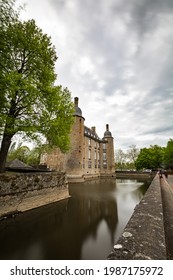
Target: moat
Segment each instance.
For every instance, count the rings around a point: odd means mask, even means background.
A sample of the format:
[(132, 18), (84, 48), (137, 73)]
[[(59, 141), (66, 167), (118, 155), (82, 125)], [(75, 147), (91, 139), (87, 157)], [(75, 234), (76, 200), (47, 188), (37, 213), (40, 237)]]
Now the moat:
[(95, 181), (89, 181), (84, 183), (72, 184), (69, 185), (69, 191), (71, 198), (55, 203), (22, 213), (12, 218), (0, 221), (0, 240), (1, 246), (0, 255), (0, 259), (57, 259), (61, 260), (100, 259), (106, 259), (112, 248), (122, 232), (133, 212), (136, 205), (142, 198), (150, 183), (150, 180), (122, 179), (103, 179)]

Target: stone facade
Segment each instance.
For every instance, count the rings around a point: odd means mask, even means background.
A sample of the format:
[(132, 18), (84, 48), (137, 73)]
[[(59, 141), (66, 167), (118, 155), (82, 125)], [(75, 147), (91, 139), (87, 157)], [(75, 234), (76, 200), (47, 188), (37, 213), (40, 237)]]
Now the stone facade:
[(42, 154), (40, 164), (46, 164), (51, 170), (62, 171), (67, 173), (68, 181), (83, 181), (86, 179), (91, 179), (97, 177), (105, 177), (109, 176), (114, 177), (115, 175), (114, 150), (114, 140), (110, 131), (109, 130), (109, 124), (106, 125), (106, 130), (102, 139), (98, 137), (95, 127), (89, 128), (84, 125), (85, 120), (81, 110), (78, 106), (78, 98), (76, 97), (74, 101), (75, 106), (74, 121), (70, 137), (71, 146), (70, 151), (66, 154), (61, 153), (59, 149), (55, 149), (52, 153), (48, 154)]

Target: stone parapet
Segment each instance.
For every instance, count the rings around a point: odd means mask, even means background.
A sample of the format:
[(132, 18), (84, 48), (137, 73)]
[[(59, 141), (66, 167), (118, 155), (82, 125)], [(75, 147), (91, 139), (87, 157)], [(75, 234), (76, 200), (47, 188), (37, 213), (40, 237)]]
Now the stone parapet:
[(134, 212), (132, 216), (119, 239), (115, 245), (111, 253), (109, 254), (108, 259), (111, 260), (157, 260), (161, 259), (162, 260), (167, 259), (166, 254), (165, 236), (164, 229), (162, 201), (161, 190), (160, 185), (159, 178), (156, 174), (151, 184), (140, 203), (136, 206)]
[(164, 175), (160, 181), (162, 197), (163, 212), (164, 214), (163, 218), (164, 222), (165, 238), (166, 245), (166, 249), (167, 259), (173, 259), (173, 175), (168, 175), (168, 179), (166, 179)]

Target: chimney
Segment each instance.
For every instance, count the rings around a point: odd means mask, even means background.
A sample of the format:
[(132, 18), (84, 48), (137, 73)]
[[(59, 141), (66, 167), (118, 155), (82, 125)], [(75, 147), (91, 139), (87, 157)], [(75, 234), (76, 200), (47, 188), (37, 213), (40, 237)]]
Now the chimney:
[(75, 97), (74, 100), (75, 107), (78, 107), (78, 102), (79, 98), (77, 97)]
[(106, 124), (106, 131), (109, 131), (109, 124)]
[(96, 127), (94, 126), (90, 128), (92, 129), (91, 130), (94, 132), (96, 132)]

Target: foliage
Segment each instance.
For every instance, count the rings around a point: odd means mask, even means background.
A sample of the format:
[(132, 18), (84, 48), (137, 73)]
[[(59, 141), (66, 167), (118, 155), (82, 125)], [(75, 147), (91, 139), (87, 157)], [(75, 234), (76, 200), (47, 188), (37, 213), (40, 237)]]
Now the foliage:
[(14, 5), (16, 1), (14, 0), (0, 0), (0, 30), (5, 29), (8, 25), (12, 23), (18, 19), (19, 11), (22, 7), (21, 6), (19, 10), (15, 9), (14, 10)]
[[(0, 155), (0, 170), (4, 170), (4, 164), (13, 136), (17, 134), (23, 135), (36, 141), (42, 141), (42, 136), (44, 136), (50, 146), (58, 146), (64, 152), (68, 150), (69, 146), (69, 135), (73, 120), (73, 104), (71, 101), (71, 95), (67, 88), (62, 88), (62, 86), (55, 86), (56, 75), (54, 69), (57, 58), (54, 46), (52, 45), (50, 37), (43, 33), (41, 29), (37, 27), (34, 20), (23, 22), (18, 20), (13, 8), (14, 1), (11, 1), (11, 7), (5, 6), (8, 12), (6, 13), (11, 15), (9, 24), (0, 30), (0, 98), (1, 102), (0, 107), (0, 133), (2, 137), (2, 141)], [(4, 17), (7, 21), (8, 16)], [(13, 18), (13, 12), (15, 16)]]
[(120, 169), (121, 170), (125, 169), (126, 158), (126, 154), (124, 153), (122, 149), (119, 149), (115, 151), (115, 155), (116, 169)]
[(150, 146), (149, 148), (145, 148), (141, 149), (137, 159), (135, 162), (135, 165), (137, 170), (146, 169), (151, 169), (155, 170), (162, 167), (163, 163), (164, 148), (157, 145), (153, 145), (155, 146)]
[(135, 162), (139, 154), (139, 149), (135, 146), (137, 145), (131, 145), (130, 147), (129, 145), (129, 150), (127, 152), (127, 157), (129, 162), (134, 164), (135, 166)]
[(165, 168), (169, 169), (173, 169), (173, 139), (170, 139), (167, 143), (167, 145), (164, 152), (164, 162)]
[(35, 166), (39, 165), (40, 161), (40, 157), (42, 152), (42, 147), (36, 147), (32, 149), (28, 155), (26, 159), (26, 164), (33, 166)]
[(10, 150), (8, 157), (8, 161), (11, 161), (15, 159), (18, 159), (25, 163), (27, 163), (27, 159), (30, 153), (30, 149), (26, 146), (20, 146), (16, 149), (14, 149)]
[(127, 151), (125, 153), (122, 149), (118, 149), (115, 154), (116, 169), (125, 170), (131, 170), (135, 169), (135, 161), (139, 153), (139, 149), (135, 146), (137, 145), (131, 145)]
[[(0, 120), (3, 131), (5, 129), (8, 134), (13, 135), (18, 132), (24, 132), (29, 137), (35, 133), (35, 138), (38, 138), (38, 132), (39, 132), (46, 136), (51, 143), (56, 145), (59, 144), (64, 150), (65, 148), (59, 135), (63, 134), (63, 140), (66, 136), (65, 129), (69, 133), (71, 122), (70, 116), (72, 115), (72, 106), (70, 92), (60, 86), (54, 86), (53, 83), (55, 80), (56, 76), (54, 72), (54, 64), (56, 60), (56, 55), (54, 47), (51, 46), (50, 38), (43, 34), (41, 30), (36, 26), (34, 21), (32, 20), (23, 23), (19, 22), (10, 26), (5, 34), (5, 38), (4, 43), (0, 42), (3, 52), (3, 56), (1, 52), (0, 73), (0, 89), (2, 104), (1, 102)], [(59, 132), (56, 139), (55, 135), (55, 131)], [(65, 128), (61, 129), (62, 122)], [(53, 137), (49, 136), (53, 133)]]
[(139, 153), (139, 150), (135, 147), (137, 146), (133, 145), (129, 147), (130, 149), (125, 152), (124, 151), (120, 149), (116, 151), (116, 168), (122, 170), (124, 169), (131, 170), (136, 168), (138, 170), (149, 169), (156, 170), (162, 168), (169, 169), (173, 169), (173, 139), (170, 139), (167, 143), (167, 147), (163, 147), (156, 145), (152, 145), (151, 144), (149, 148), (142, 148)]
[(24, 163), (32, 166), (32, 165), (36, 166), (39, 165), (40, 161), (40, 156), (43, 150), (42, 146), (34, 147), (34, 148), (30, 150), (27, 146), (22, 146), (22, 142), (21, 144), (20, 142), (16, 148), (16, 142), (14, 142), (11, 146), (11, 148), (10, 148), (7, 160), (10, 161), (17, 159), (22, 160), (20, 161), (24, 162)]

